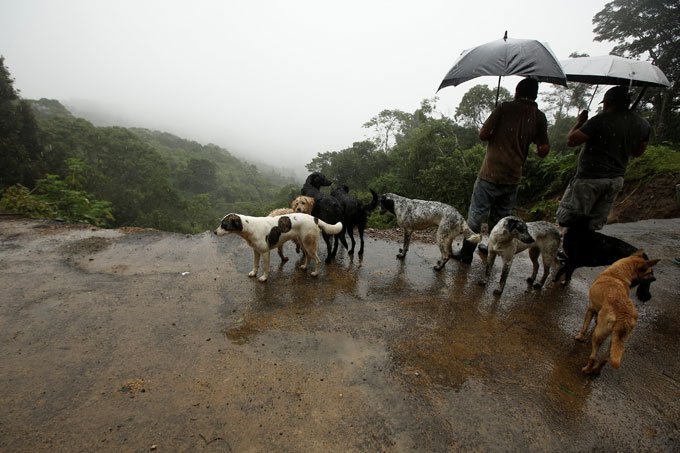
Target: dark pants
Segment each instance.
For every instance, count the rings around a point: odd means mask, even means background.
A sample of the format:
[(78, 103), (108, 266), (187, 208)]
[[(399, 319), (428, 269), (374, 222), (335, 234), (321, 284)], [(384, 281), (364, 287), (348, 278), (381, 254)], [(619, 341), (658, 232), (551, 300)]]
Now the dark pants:
[(489, 231), (503, 218), (510, 215), (516, 201), (517, 193), (517, 185), (496, 184), (477, 178), (474, 185), (467, 220), (468, 225), (472, 231), (479, 234), (482, 223), (488, 218)]

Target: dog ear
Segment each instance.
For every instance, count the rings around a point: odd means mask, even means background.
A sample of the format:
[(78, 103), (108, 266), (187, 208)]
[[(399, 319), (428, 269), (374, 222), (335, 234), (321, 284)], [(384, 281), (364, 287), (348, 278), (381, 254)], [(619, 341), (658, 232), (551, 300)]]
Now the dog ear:
[(657, 264), (660, 260), (661, 259), (653, 259), (655, 260), (650, 260), (646, 261), (646, 266), (648, 267), (652, 267)]
[[(279, 218), (278, 225), (282, 233), (286, 233), (292, 230), (292, 223), (290, 218), (287, 216), (283, 216)], [(278, 243), (278, 238), (277, 241)]]
[(227, 215), (222, 221), (222, 228), (228, 231), (242, 231), (243, 227), (242, 225), (242, 221), (239, 215), (231, 213)]
[(519, 221), (516, 219), (510, 218), (512, 219), (508, 219), (507, 222), (508, 230), (511, 231), (516, 230), (519, 224)]
[(639, 249), (635, 251), (631, 256), (635, 256), (642, 257), (644, 255), (644, 251), (643, 249)]

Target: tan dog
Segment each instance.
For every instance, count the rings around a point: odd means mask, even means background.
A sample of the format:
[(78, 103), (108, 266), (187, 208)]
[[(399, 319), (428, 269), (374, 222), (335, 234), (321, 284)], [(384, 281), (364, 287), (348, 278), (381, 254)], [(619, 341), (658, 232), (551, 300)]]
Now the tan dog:
[(646, 260), (642, 257), (643, 251), (639, 250), (629, 257), (618, 260), (599, 275), (593, 283), (589, 291), (589, 304), (581, 331), (575, 336), (576, 340), (583, 341), (593, 317), (597, 317), (595, 328), (592, 335), (592, 349), (587, 365), (581, 369), (586, 374), (594, 373), (599, 374), (602, 367), (607, 363), (608, 359), (596, 360), (599, 348), (604, 340), (611, 336), (609, 359), (613, 368), (619, 369), (624, 351), (624, 343), (631, 333), (636, 324), (638, 316), (637, 311), (629, 296), (629, 288), (633, 280), (644, 281), (655, 281), (652, 268), (659, 260)]
[(312, 197), (302, 195), (294, 199), (291, 203), (291, 208), (296, 212), (310, 214), (310, 216), (316, 200)]

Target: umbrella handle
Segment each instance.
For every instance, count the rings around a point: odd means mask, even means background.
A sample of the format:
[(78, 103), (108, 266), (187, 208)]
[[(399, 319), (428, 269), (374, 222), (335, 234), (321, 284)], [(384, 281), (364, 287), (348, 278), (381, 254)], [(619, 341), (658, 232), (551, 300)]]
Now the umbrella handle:
[(641, 91), (632, 105), (629, 110), (634, 110), (637, 106), (642, 98), (642, 97), (647, 89), (646, 85), (645, 87), (643, 87)]
[(596, 93), (599, 87), (599, 83), (595, 88), (592, 95), (590, 100), (588, 104), (588, 110), (590, 110), (590, 107)]
[[(503, 76), (499, 76), (498, 81), (497, 92), (495, 106), (496, 107), (498, 106), (499, 96), (499, 92), (500, 88), (501, 78)], [(506, 38), (507, 36), (507, 30), (506, 32)]]

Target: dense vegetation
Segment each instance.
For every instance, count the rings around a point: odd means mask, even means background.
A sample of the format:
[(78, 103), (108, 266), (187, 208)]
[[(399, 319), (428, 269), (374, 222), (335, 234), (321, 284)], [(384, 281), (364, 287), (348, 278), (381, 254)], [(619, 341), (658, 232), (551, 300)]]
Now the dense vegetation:
[(250, 212), (265, 214), (267, 209), (286, 204), (294, 181), (274, 174), (263, 174), (254, 166), (232, 156), (228, 151), (213, 145), (203, 145), (178, 138), (170, 134), (140, 129), (128, 129), (116, 127), (96, 127), (84, 119), (75, 118), (57, 101), (44, 99), (33, 101), (20, 100), (11, 87), (12, 81), (5, 69), (5, 92), (14, 95), (3, 103), (3, 124), (9, 132), (3, 141), (2, 164), (0, 184), (5, 190), (0, 206), (6, 210), (73, 221), (84, 221), (103, 226), (142, 226), (174, 231), (195, 232), (210, 229), (223, 214), (230, 211)]
[[(157, 131), (95, 126), (83, 119), (76, 118), (56, 100), (27, 101), (20, 98), (13, 86), (13, 80), (0, 55), (0, 209), (105, 226), (146, 226), (172, 231), (197, 232), (212, 228), (219, 217), (230, 210), (263, 216), (273, 208), (285, 206), (297, 195), (301, 184), (240, 160), (216, 145), (203, 145)], [(437, 113), (435, 99), (423, 100), (417, 111), (384, 110), (363, 125), (375, 132), (372, 140), (357, 142), (344, 150), (321, 152), (307, 166), (307, 170), (324, 172), (330, 178), (348, 185), (360, 198), (369, 199), (368, 187), (380, 192), (395, 192), (408, 197), (444, 201), (466, 213), (472, 187), (486, 148), (477, 138), (479, 127), (495, 105), (496, 91), (477, 84), (465, 94), (452, 119)], [(613, 52), (623, 56), (648, 58), (663, 70), (673, 85), (667, 90), (650, 90), (639, 109), (651, 122), (656, 133), (646, 155), (630, 163), (627, 180), (649, 178), (661, 172), (680, 173), (680, 89), (680, 48), (674, 41), (680, 30), (678, 5), (664, 1), (614, 0), (594, 17), (596, 39), (617, 42)], [(568, 88), (550, 88), (539, 100), (540, 107), (549, 115), (552, 150), (548, 158), (540, 159), (530, 152), (519, 194), (518, 208), (533, 218), (553, 219), (558, 199), (575, 169), (577, 152), (566, 147), (565, 138), (579, 110), (587, 107), (593, 87), (572, 83)], [(383, 226), (384, 218), (374, 213), (371, 219), (372, 226)], [(500, 100), (511, 97), (507, 90), (501, 89)]]

